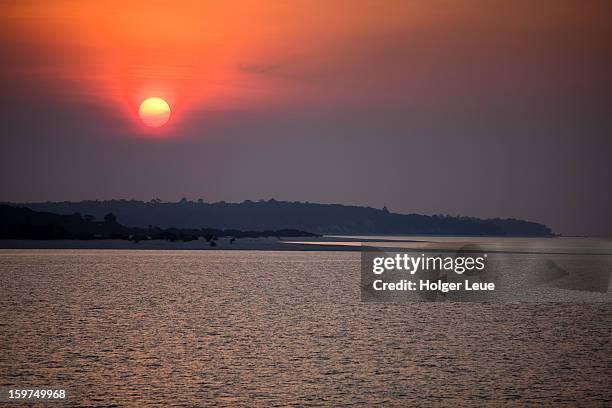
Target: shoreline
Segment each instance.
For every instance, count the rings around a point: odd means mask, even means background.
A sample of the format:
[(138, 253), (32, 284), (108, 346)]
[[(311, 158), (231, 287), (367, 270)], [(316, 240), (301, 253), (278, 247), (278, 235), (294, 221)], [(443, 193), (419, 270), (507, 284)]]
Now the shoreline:
[(233, 241), (228, 237), (217, 238), (213, 247), (204, 239), (188, 241), (144, 240), (137, 242), (118, 239), (83, 240), (0, 240), (0, 250), (54, 249), (139, 250), (199, 250), (270, 251), (302, 251), (306, 252), (325, 251), (360, 252), (366, 247), (390, 252), (399, 251), (444, 252), (455, 253), (466, 245), (471, 246), (463, 250), (489, 253), (516, 254), (547, 254), (551, 255), (570, 254), (597, 255), (612, 255), (612, 240), (603, 238), (547, 238), (489, 237), (402, 236), (349, 236), (328, 235), (319, 237), (288, 237), (284, 238), (274, 237), (240, 238)]
[[(149, 240), (137, 242), (117, 239), (90, 240), (0, 240), (0, 249), (73, 249), (146, 250), (242, 250), (247, 251), (251, 250), (264, 251), (357, 251), (361, 247), (324, 244), (325, 240), (321, 239), (321, 245), (311, 243), (291, 242), (295, 239), (285, 241), (274, 238), (248, 238), (238, 239), (231, 243), (229, 238), (219, 238), (214, 246), (210, 246), (210, 242), (204, 240), (184, 241)], [(304, 241), (316, 241), (311, 237), (304, 237)]]

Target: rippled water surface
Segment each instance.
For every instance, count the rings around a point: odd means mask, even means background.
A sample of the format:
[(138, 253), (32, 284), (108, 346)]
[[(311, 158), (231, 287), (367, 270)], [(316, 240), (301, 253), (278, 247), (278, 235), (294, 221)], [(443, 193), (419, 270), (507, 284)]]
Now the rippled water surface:
[(361, 304), (359, 288), (359, 253), (331, 252), (36, 250), (4, 250), (0, 252), (0, 385), (66, 387), (73, 405), (153, 405), (226, 406), (347, 405), (366, 406), (381, 403), (398, 406), (497, 406), (501, 405), (612, 406), (612, 306), (608, 303), (578, 304)]

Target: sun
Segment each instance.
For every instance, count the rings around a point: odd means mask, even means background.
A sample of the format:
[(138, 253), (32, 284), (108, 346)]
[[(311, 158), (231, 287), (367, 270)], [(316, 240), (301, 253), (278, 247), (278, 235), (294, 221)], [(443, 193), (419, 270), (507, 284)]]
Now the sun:
[(169, 104), (161, 98), (157, 97), (149, 97), (143, 101), (140, 105), (138, 113), (140, 118), (145, 125), (152, 127), (160, 127), (166, 124), (170, 118), (171, 112)]

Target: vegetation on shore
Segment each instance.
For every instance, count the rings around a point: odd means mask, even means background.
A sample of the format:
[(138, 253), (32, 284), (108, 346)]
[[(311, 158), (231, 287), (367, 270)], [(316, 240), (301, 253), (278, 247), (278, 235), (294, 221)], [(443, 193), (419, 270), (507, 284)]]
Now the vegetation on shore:
[(286, 229), (292, 229), (320, 234), (355, 235), (429, 235), (496, 236), (552, 236), (553, 232), (545, 224), (512, 218), (503, 218), (482, 219), (474, 217), (443, 215), (401, 214), (392, 212), (385, 207), (381, 209), (349, 205), (278, 201), (273, 199), (235, 203), (222, 202), (210, 203), (201, 199), (194, 201), (183, 199), (177, 202), (164, 202), (158, 199), (148, 201), (128, 200), (113, 200), (8, 204), (22, 206), (37, 211), (45, 211), (60, 214), (91, 214), (100, 219), (105, 215), (112, 212), (127, 226), (144, 228), (152, 224), (165, 228), (208, 228), (258, 231)]
[(118, 239), (136, 241), (150, 240), (191, 241), (204, 238), (213, 247), (217, 238), (226, 237), (230, 238), (230, 243), (239, 238), (280, 237), (314, 237), (319, 235), (293, 229), (287, 229), (256, 231), (245, 231), (233, 229), (199, 228), (162, 228), (151, 225), (145, 228), (135, 227), (129, 227), (119, 224), (116, 216), (112, 213), (106, 214), (102, 220), (97, 220), (95, 216), (77, 213), (66, 215), (34, 211), (27, 208), (0, 205), (0, 239), (35, 239), (39, 240), (70, 239), (95, 240), (100, 239)]

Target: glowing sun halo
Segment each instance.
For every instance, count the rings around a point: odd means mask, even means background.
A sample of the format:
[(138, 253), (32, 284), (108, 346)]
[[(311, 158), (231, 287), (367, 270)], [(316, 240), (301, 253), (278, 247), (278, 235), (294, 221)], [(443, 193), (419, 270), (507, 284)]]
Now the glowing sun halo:
[(159, 127), (165, 125), (169, 120), (171, 112), (170, 107), (166, 101), (158, 97), (149, 97), (140, 104), (138, 115), (144, 124), (151, 127)]

